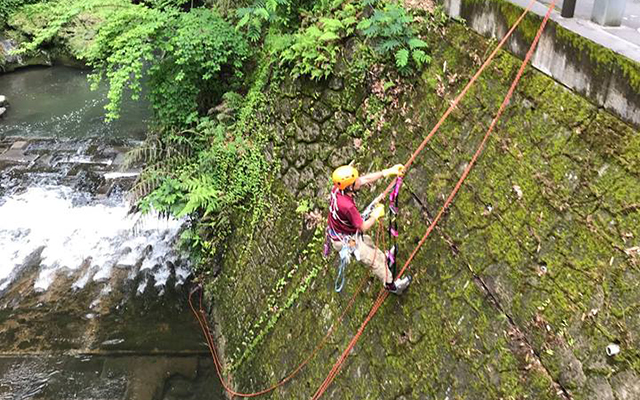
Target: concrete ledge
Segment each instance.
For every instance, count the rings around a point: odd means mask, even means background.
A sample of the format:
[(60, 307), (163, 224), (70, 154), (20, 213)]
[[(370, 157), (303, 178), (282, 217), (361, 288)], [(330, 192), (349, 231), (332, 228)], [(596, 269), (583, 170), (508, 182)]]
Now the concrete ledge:
[[(599, 28), (593, 23), (579, 19), (566, 19), (560, 16), (559, 10), (553, 10), (552, 18), (541, 38), (532, 60), (533, 66), (562, 84), (579, 93), (597, 105), (603, 107), (625, 121), (640, 128), (640, 46), (617, 37)], [(445, 9), (450, 16), (463, 18), (472, 29), (485, 36), (502, 38), (527, 4), (527, 0), (514, 0), (510, 2), (503, 0), (445, 0)], [(537, 3), (506, 44), (506, 48), (519, 57), (523, 58), (547, 9), (546, 5)]]

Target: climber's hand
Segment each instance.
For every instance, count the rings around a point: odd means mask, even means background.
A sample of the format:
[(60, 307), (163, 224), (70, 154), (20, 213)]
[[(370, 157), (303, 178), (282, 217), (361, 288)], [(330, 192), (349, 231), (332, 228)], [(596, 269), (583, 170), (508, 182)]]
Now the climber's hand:
[(377, 220), (384, 217), (385, 212), (385, 208), (384, 205), (380, 204), (377, 204), (371, 213), (371, 218), (374, 218), (372, 219)]
[(393, 176), (400, 176), (404, 175), (405, 169), (404, 165), (400, 164), (397, 164), (392, 167), (383, 170), (382, 172), (384, 177)]

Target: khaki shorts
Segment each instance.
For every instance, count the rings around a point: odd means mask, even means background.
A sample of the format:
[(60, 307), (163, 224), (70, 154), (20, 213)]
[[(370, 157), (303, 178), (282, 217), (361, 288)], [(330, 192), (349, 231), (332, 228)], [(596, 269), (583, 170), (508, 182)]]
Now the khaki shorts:
[[(366, 235), (356, 235), (355, 243), (356, 249), (359, 254), (359, 261), (370, 267), (374, 275), (378, 277), (383, 284), (392, 282), (393, 280), (391, 273), (386, 264), (386, 256), (380, 249), (376, 248), (374, 243), (370, 236)], [(344, 245), (342, 241), (336, 241), (332, 240), (332, 246), (336, 251), (340, 252)]]

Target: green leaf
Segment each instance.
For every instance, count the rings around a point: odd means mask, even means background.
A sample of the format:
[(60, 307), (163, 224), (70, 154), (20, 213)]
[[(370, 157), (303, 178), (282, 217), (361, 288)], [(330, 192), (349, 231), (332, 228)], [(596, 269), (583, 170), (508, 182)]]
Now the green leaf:
[(425, 64), (427, 64), (431, 61), (431, 57), (421, 50), (414, 50), (412, 53), (412, 57), (418, 66), (421, 67)]
[(395, 39), (389, 39), (391, 40), (386, 40), (381, 43), (379, 47), (383, 53), (389, 52), (401, 45), (400, 41)]
[(395, 54), (395, 56), (396, 66), (400, 68), (407, 66), (408, 62), (409, 55), (409, 51), (406, 49), (399, 49)]
[(269, 11), (265, 8), (258, 8), (254, 10), (254, 14), (259, 17), (261, 17), (264, 21), (268, 20), (270, 16)]
[(249, 22), (250, 18), (250, 14), (245, 14), (238, 22), (236, 25), (236, 29), (237, 27), (238, 29), (243, 27)]
[(324, 41), (328, 41), (340, 39), (340, 37), (336, 34), (332, 32), (326, 32), (320, 36), (319, 39), (319, 40)]
[(331, 31), (336, 31), (345, 28), (343, 24), (340, 20), (336, 19), (326, 18), (322, 18), (321, 17), (320, 22), (324, 27), (325, 28)]
[(408, 40), (408, 44), (411, 49), (421, 48), (428, 47), (428, 44), (422, 40), (418, 38), (412, 38)]
[(358, 23), (357, 28), (359, 30), (365, 30), (372, 26), (372, 20), (370, 19), (365, 19)]
[(353, 25), (357, 22), (357, 18), (355, 17), (347, 17), (342, 20), (343, 25), (345, 28)]

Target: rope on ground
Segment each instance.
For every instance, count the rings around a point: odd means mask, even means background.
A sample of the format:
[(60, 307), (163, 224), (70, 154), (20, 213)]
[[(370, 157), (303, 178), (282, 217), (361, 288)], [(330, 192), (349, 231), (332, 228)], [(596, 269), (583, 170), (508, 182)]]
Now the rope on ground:
[[(534, 51), (544, 29), (550, 17), (555, 4), (556, 0), (552, 0), (545, 16), (529, 49), (496, 115), (471, 160), (448, 197), (437, 215), (429, 226), (426, 232), (405, 263), (398, 276), (402, 276), (404, 272), (408, 269), (411, 262), (446, 210), (453, 200), (461, 186), (475, 164), (496, 124), (508, 104), (519, 81)], [(350, 342), (334, 365), (332, 369), (323, 383), (318, 389), (311, 400), (318, 400), (333, 381), (341, 369), (344, 362), (359, 339), (367, 325), (376, 313), (390, 293), (382, 289), (371, 310)], [(409, 163), (413, 162), (414, 156)]]
[[(365, 276), (343, 312), (309, 356), (291, 373), (276, 384), (266, 389), (251, 393), (243, 393), (233, 390), (228, 382), (223, 377), (222, 365), (207, 321), (206, 314), (202, 306), (202, 288), (200, 288), (200, 299), (199, 310), (196, 310), (192, 302), (193, 290), (189, 295), (189, 305), (199, 324), (205, 337), (219, 378), (226, 391), (233, 396), (244, 397), (256, 397), (270, 392), (281, 386), (290, 380), (301, 371), (304, 366), (319, 352), (333, 333), (355, 301), (357, 295), (363, 287), (368, 277)], [(435, 126), (412, 155), (405, 165), (405, 169), (409, 168), (416, 158), (460, 101), (493, 59), (524, 18), (536, 1), (532, 0), (495, 48), (466, 86), (454, 100)], [(388, 294), (383, 288), (374, 305), (375, 311), (369, 314), (359, 330), (359, 336), (368, 322), (373, 316)], [(339, 371), (339, 366), (329, 381), (325, 380), (323, 393)], [(383, 199), (393, 187), (393, 181), (378, 198)], [(397, 276), (400, 277), (408, 265), (408, 261)], [(418, 249), (426, 239), (427, 234), (419, 244)], [(410, 258), (411, 260), (415, 255), (416, 249)], [(334, 365), (333, 373), (336, 366)]]
[[(203, 289), (199, 286), (190, 292), (188, 300), (191, 310), (198, 322), (205, 338), (216, 369), (217, 374), (223, 387), (230, 395), (235, 396), (248, 398), (263, 395), (272, 391), (283, 385), (299, 373), (315, 356), (324, 346), (331, 335), (333, 334), (355, 302), (356, 297), (362, 290), (369, 276), (365, 275), (340, 316), (329, 329), (322, 340), (317, 345), (309, 356), (288, 375), (277, 383), (265, 389), (259, 391), (248, 393), (237, 392), (232, 388), (230, 383), (225, 380), (223, 376), (223, 369), (207, 319), (206, 314), (202, 305), (202, 295)], [(193, 304), (192, 298), (193, 294), (199, 290), (199, 307), (197, 311)], [(379, 224), (376, 233), (376, 248), (381, 237), (382, 225)], [(376, 252), (373, 261), (375, 262)]]

